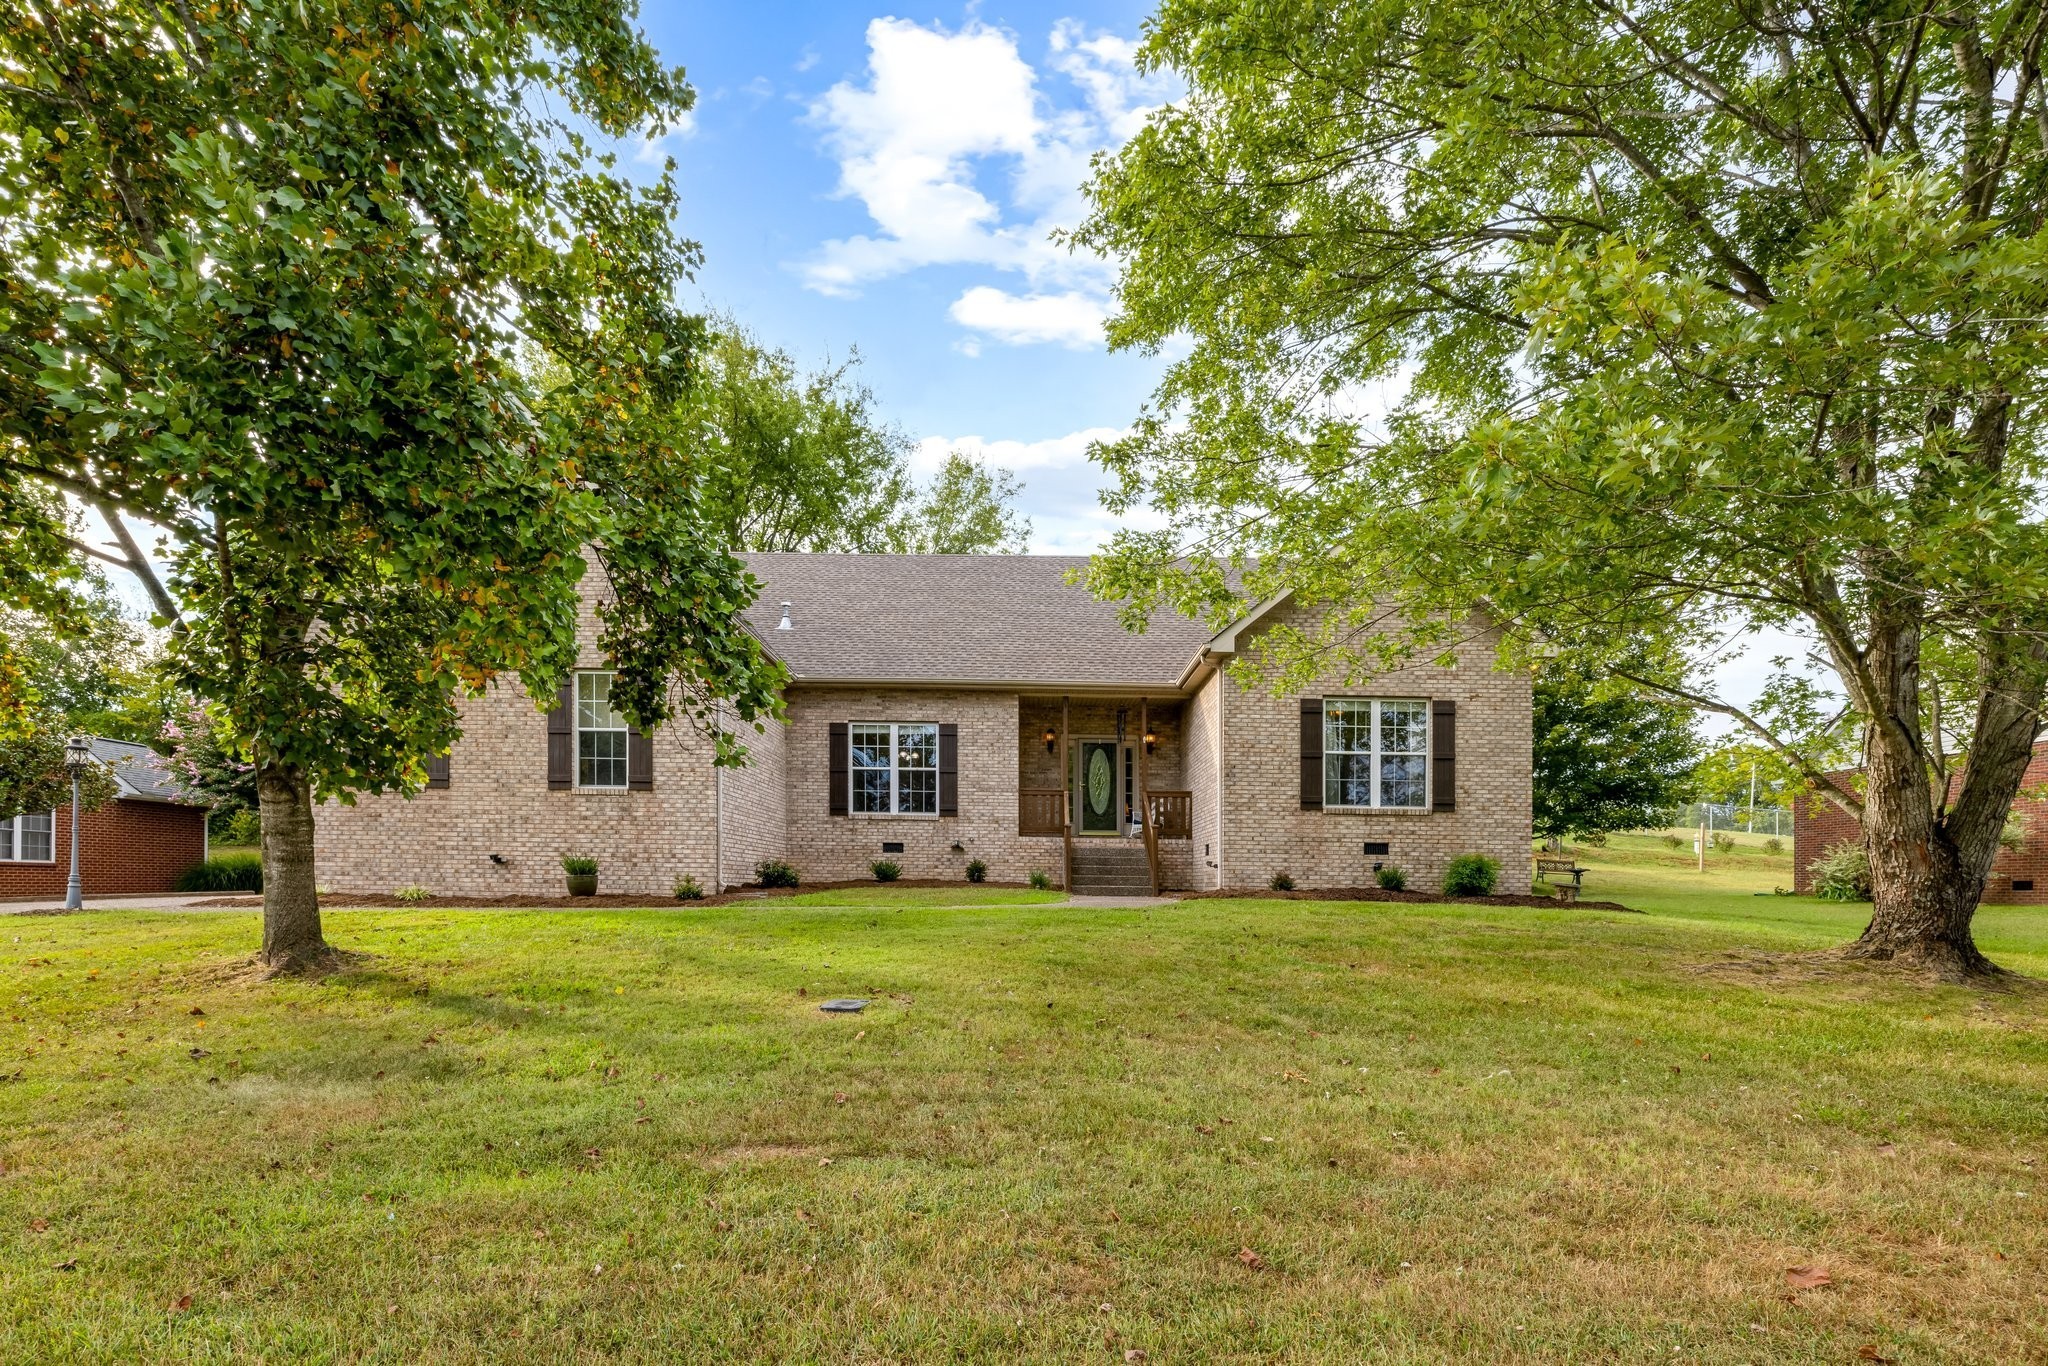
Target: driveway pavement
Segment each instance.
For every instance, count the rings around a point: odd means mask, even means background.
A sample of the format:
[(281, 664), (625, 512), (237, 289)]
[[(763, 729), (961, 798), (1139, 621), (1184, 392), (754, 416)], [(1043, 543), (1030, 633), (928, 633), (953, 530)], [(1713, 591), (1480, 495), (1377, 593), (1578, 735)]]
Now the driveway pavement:
[[(219, 898), (221, 893), (173, 895), (140, 895), (105, 897), (84, 897), (84, 910), (127, 909), (188, 909), (200, 902)], [(62, 895), (50, 898), (15, 901), (0, 901), (0, 914), (61, 910), (65, 904)]]

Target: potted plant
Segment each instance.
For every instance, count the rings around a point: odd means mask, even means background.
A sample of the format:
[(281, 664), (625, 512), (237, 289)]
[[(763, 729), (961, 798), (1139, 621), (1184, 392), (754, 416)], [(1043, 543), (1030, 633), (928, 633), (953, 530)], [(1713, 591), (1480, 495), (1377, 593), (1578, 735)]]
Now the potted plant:
[(566, 855), (561, 858), (561, 865), (566, 875), (567, 891), (570, 896), (591, 896), (596, 893), (598, 865), (594, 858), (580, 856)]

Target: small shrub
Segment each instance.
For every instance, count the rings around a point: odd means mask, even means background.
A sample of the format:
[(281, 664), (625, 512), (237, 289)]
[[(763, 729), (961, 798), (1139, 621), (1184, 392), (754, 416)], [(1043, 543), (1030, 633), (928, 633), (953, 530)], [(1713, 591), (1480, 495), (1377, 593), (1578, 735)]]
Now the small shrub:
[(209, 839), (217, 846), (256, 846), (260, 844), (260, 813), (252, 808), (242, 808), (214, 818), (209, 824)]
[(1668, 833), (1662, 836), (1662, 843), (1669, 849), (1678, 849), (1683, 847), (1683, 840), (1678, 835)]
[(598, 861), (593, 857), (564, 855), (559, 862), (565, 874), (573, 876), (595, 876), (598, 871)]
[(789, 863), (779, 860), (762, 860), (756, 866), (756, 881), (762, 888), (794, 888), (800, 885), (798, 873)]
[(1844, 840), (1828, 847), (1809, 864), (1814, 893), (1820, 899), (1837, 902), (1868, 901), (1872, 899), (1871, 876), (1867, 851), (1860, 841)]
[(1492, 893), (1498, 881), (1499, 865), (1496, 860), (1479, 853), (1467, 853), (1452, 857), (1446, 869), (1443, 891), (1447, 895), (1487, 895)]
[(1402, 891), (1406, 889), (1407, 881), (1405, 872), (1400, 868), (1386, 864), (1375, 871), (1375, 880), (1379, 888), (1390, 891)]
[(262, 890), (262, 862), (260, 854), (253, 852), (241, 852), (214, 857), (193, 866), (180, 875), (174, 884), (174, 891), (199, 893), (216, 892), (256, 892)]
[(419, 885), (409, 885), (396, 890), (394, 894), (397, 900), (408, 905), (421, 903), (432, 899), (434, 894), (430, 889)]
[(971, 883), (981, 883), (986, 881), (988, 868), (984, 861), (976, 859), (969, 862), (966, 867), (965, 873), (967, 880)]
[(704, 899), (705, 891), (693, 876), (686, 875), (673, 882), (673, 897), (680, 901), (690, 901)]
[(1295, 882), (1288, 873), (1280, 872), (1273, 875), (1269, 885), (1272, 891), (1291, 891), (1295, 889)]
[(1736, 842), (1731, 833), (1723, 831), (1715, 831), (1711, 837), (1711, 846), (1715, 851), (1724, 853), (1733, 851), (1736, 846)]
[(1762, 846), (1765, 853), (1772, 856), (1782, 855), (1784, 851), (1784, 845), (1782, 839), (1775, 837), (1767, 838)]
[(1589, 846), (1597, 848), (1604, 848), (1608, 842), (1608, 831), (1590, 831), (1582, 834), (1578, 837), (1579, 841)]
[(883, 859), (871, 862), (869, 866), (870, 871), (878, 882), (894, 882), (901, 877), (902, 869), (900, 864), (892, 860)]
[(2017, 853), (2024, 849), (2026, 841), (2026, 831), (2023, 823), (2017, 815), (2009, 815), (2001, 830), (1998, 841), (1999, 845), (2007, 851)]
[(1033, 870), (1029, 875), (1029, 884), (1033, 890), (1052, 890), (1052, 883), (1048, 874), (1042, 870)]

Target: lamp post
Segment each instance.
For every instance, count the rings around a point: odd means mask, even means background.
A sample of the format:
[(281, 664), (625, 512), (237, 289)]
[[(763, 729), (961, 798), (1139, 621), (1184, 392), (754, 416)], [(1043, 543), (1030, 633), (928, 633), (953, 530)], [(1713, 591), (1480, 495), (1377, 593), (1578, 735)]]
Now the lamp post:
[(74, 735), (66, 743), (65, 764), (70, 776), (71, 790), (70, 868), (64, 909), (73, 910), (82, 909), (82, 891), (79, 867), (79, 787), (80, 775), (92, 758), (86, 738)]

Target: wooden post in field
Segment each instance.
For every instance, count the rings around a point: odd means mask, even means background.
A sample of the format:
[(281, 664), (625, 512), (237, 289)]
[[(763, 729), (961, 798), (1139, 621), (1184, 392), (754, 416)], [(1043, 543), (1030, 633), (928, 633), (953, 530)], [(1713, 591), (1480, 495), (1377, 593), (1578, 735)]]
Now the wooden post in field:
[(1706, 870), (1706, 853), (1709, 835), (1709, 825), (1706, 821), (1701, 823), (1696, 844), (1698, 863), (1698, 871), (1703, 874)]

